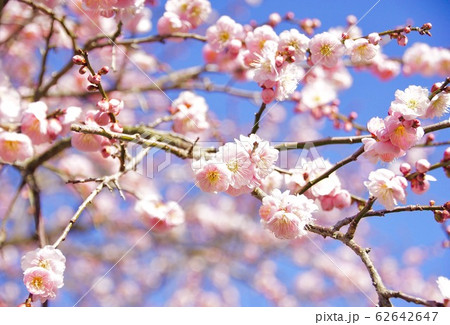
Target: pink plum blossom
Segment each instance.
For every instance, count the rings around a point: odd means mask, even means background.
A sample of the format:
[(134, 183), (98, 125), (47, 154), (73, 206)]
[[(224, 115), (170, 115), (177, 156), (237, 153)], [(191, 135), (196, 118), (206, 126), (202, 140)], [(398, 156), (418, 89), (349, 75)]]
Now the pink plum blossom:
[(319, 34), (315, 35), (310, 41), (309, 46), (311, 53), (311, 59), (313, 64), (318, 64), (323, 65), (329, 68), (336, 66), (341, 58), (344, 54), (345, 49), (338, 37), (328, 32), (326, 32)]
[(26, 287), (29, 293), (32, 294), (34, 299), (36, 298), (43, 302), (44, 302), (48, 299), (54, 299), (56, 296), (58, 287), (56, 282), (54, 280), (54, 274), (50, 271), (44, 268), (40, 267), (32, 267), (25, 270), (23, 280)]
[(185, 215), (184, 212), (178, 204), (177, 202), (171, 201), (164, 203), (159, 201), (153, 200), (139, 200), (135, 206), (135, 211), (139, 214), (146, 225), (152, 230), (158, 232), (163, 232), (167, 231), (184, 223), (185, 219)]
[(424, 131), (422, 127), (414, 127), (413, 121), (406, 121), (404, 120), (396, 114), (389, 116), (385, 118), (385, 126), (387, 134), (392, 144), (396, 146), (405, 151), (409, 149), (417, 143), (424, 136)]
[(8, 163), (12, 163), (16, 161), (22, 161), (29, 158), (33, 155), (33, 149), (32, 144), (30, 139), (27, 135), (18, 133), (10, 132), (0, 132), (0, 159)]
[(278, 44), (274, 41), (269, 40), (265, 42), (260, 54), (255, 52), (256, 59), (250, 64), (253, 69), (254, 76), (253, 79), (261, 86), (267, 82), (265, 81), (274, 81), (278, 78), (278, 73), (275, 61), (278, 47)]
[(352, 63), (359, 64), (365, 64), (371, 61), (376, 55), (379, 47), (370, 43), (367, 39), (362, 38), (355, 40), (346, 40), (344, 43), (350, 57)]
[(45, 103), (40, 101), (29, 104), (27, 109), (22, 116), (21, 125), (21, 129), (22, 133), (28, 135), (32, 142), (36, 145), (44, 143), (49, 141), (48, 130), (47, 111), (48, 109)]
[(177, 14), (170, 12), (165, 12), (163, 16), (158, 20), (157, 27), (158, 32), (160, 35), (176, 33), (177, 32), (188, 32), (191, 27), (192, 27), (190, 23), (186, 21), (180, 19), (180, 18)]
[(21, 266), (24, 273), (24, 282), (28, 290), (33, 296), (33, 298), (38, 298), (43, 302), (48, 299), (52, 299), (56, 297), (57, 289), (63, 287), (64, 283), (63, 279), (63, 275), (65, 268), (66, 259), (60, 250), (55, 248), (51, 245), (47, 245), (42, 248), (38, 248), (24, 255), (21, 260)]
[(206, 114), (208, 110), (208, 106), (204, 98), (189, 91), (185, 91), (180, 94), (178, 98), (174, 100), (169, 110), (174, 115), (173, 118), (174, 122), (173, 127), (174, 131), (184, 134), (191, 132), (197, 133), (208, 129), (209, 125), (208, 121), (206, 119)]
[[(81, 151), (89, 152), (93, 152), (100, 151), (103, 145), (104, 139), (102, 136), (94, 134), (83, 133), (79, 132), (73, 132), (71, 143), (73, 147)], [(87, 120), (85, 125), (97, 126), (98, 128), (98, 124), (93, 121)]]
[(381, 204), (387, 209), (393, 209), (399, 202), (406, 203), (406, 195), (405, 188), (407, 187), (407, 183), (406, 179), (402, 176), (397, 176), (391, 171), (387, 169), (382, 168), (372, 172), (369, 175), (369, 181), (365, 181), (364, 184), (369, 191), (370, 195), (376, 197)]
[(248, 33), (245, 39), (245, 43), (248, 50), (250, 54), (261, 53), (267, 41), (272, 41), (278, 44), (279, 38), (271, 26), (267, 25), (263, 25), (256, 28), (251, 32)]
[(279, 101), (286, 99), (295, 91), (299, 82), (304, 76), (304, 72), (303, 68), (298, 65), (293, 63), (287, 65), (279, 71), (278, 76), (276, 80), (276, 99)]
[(192, 28), (196, 28), (201, 24), (206, 21), (211, 12), (211, 3), (207, 0), (167, 0), (165, 7), (166, 11), (178, 15), (182, 20), (187, 21), (192, 25)]
[(282, 192), (280, 190), (276, 189), (271, 192), (271, 195), (267, 196), (262, 199), (262, 205), (260, 208), (261, 223), (279, 239), (294, 239), (306, 235), (305, 226), (314, 220), (312, 214), (318, 210), (318, 208), (313, 201), (307, 198), (303, 195), (297, 195), (297, 196), (289, 194), (289, 191)]
[(233, 40), (242, 40), (245, 36), (242, 25), (236, 23), (233, 19), (228, 16), (221, 16), (215, 24), (207, 29), (206, 34), (207, 41), (213, 51), (221, 51), (230, 46)]
[(310, 39), (305, 35), (301, 33), (296, 29), (289, 29), (291, 30), (286, 30), (279, 34), (279, 39), (278, 48), (280, 52), (285, 53), (290, 56), (293, 56), (296, 60), (300, 61), (304, 61), (306, 58), (306, 51), (307, 51)]
[(246, 186), (251, 184), (255, 174), (255, 164), (251, 161), (249, 153), (245, 150), (243, 146), (235, 143), (226, 143), (224, 146), (220, 147), (216, 155), (217, 160), (226, 164), (226, 166), (231, 173), (230, 185), (236, 189)]
[(404, 91), (396, 90), (395, 95), (395, 100), (391, 102), (390, 111), (400, 113), (405, 119), (409, 120), (424, 116), (431, 101), (428, 99), (429, 91), (425, 88), (418, 86), (410, 86)]
[(222, 192), (227, 190), (230, 184), (231, 180), (231, 172), (224, 163), (217, 162), (216, 160), (212, 160), (206, 161), (202, 159), (193, 163), (193, 168), (195, 172), (195, 176), (196, 184), (202, 191), (207, 192)]

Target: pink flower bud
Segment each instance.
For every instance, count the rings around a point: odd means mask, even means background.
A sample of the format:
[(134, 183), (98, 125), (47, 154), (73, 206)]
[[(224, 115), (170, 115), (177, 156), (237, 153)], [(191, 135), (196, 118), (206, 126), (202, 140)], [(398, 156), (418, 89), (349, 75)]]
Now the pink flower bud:
[(261, 97), (264, 103), (267, 104), (273, 101), (275, 97), (275, 93), (273, 89), (271, 88), (266, 88), (262, 90)]
[(312, 28), (319, 28), (321, 25), (321, 21), (317, 18), (313, 18), (312, 21)]
[(122, 133), (123, 132), (123, 128), (117, 123), (113, 123), (110, 128), (111, 130), (111, 131), (119, 133)]
[(404, 175), (406, 175), (410, 173), (411, 171), (411, 165), (407, 163), (402, 163), (399, 168), (401, 173)]
[(116, 99), (110, 99), (109, 102), (109, 112), (114, 114), (115, 115), (119, 115), (124, 106), (124, 102), (122, 100)]
[(229, 44), (228, 48), (229, 52), (235, 55), (237, 55), (241, 49), (242, 47), (242, 41), (237, 39), (233, 39)]
[(432, 24), (428, 22), (429, 23), (425, 23), (422, 27), (422, 29), (427, 29), (428, 30), (432, 28)]
[(294, 12), (287, 12), (285, 16), (286, 21), (287, 20), (291, 20), (294, 19), (295, 15)]
[(280, 67), (282, 66), (284, 62), (284, 58), (281, 56), (277, 56), (275, 59), (275, 63), (276, 67)]
[(379, 34), (374, 32), (375, 33), (370, 33), (368, 36), (368, 40), (371, 44), (376, 45), (378, 44), (381, 39), (380, 35)]
[(269, 15), (269, 20), (268, 22), (270, 26), (274, 27), (279, 24), (282, 20), (281, 16), (277, 13), (273, 13)]
[(421, 124), (420, 120), (416, 119), (414, 119), (412, 125), (413, 128), (417, 128), (421, 126)]
[(98, 101), (96, 105), (99, 110), (103, 112), (109, 112), (109, 108), (110, 106), (109, 102), (105, 99), (101, 99), (103, 100)]
[(440, 88), (442, 84), (441, 82), (436, 82), (438, 83), (434, 83), (431, 88), (431, 92), (435, 92), (436, 91)]
[(87, 67), (88, 66), (82, 66), (81, 68), (80, 66), (79, 72), (82, 76), (84, 74), (88, 71)]
[(299, 102), (301, 99), (301, 93), (298, 91), (296, 91), (292, 94), (291, 99), (294, 101)]
[(86, 61), (84, 57), (80, 55), (74, 55), (72, 58), (72, 62), (77, 65), (85, 65), (86, 63)]
[(353, 120), (357, 119), (358, 115), (356, 112), (352, 111), (349, 115), (349, 117), (348, 115), (349, 120)]
[(109, 68), (108, 66), (103, 66), (98, 72), (99, 75), (104, 75), (108, 73), (110, 69)]
[(433, 133), (429, 133), (431, 134), (427, 134), (426, 139), (426, 143), (428, 144), (432, 143), (435, 139), (435, 137)]
[(109, 124), (111, 120), (110, 121), (110, 117), (108, 113), (100, 111), (96, 111), (98, 112), (94, 115), (94, 120), (97, 124), (101, 126), (105, 126)]
[(96, 75), (89, 75), (87, 79), (89, 79), (87, 80), (93, 84), (97, 85), (100, 84), (101, 80), (101, 76), (98, 74), (94, 74)]
[(446, 161), (450, 160), (450, 147), (447, 147), (445, 151), (444, 150), (444, 155), (443, 160)]
[(324, 197), (320, 197), (320, 201), (322, 209), (325, 211), (329, 211), (333, 209), (334, 207), (334, 198), (330, 196), (322, 196)]
[(344, 40), (350, 39), (348, 38), (350, 37), (348, 33), (344, 32), (341, 34), (341, 39)]
[(397, 38), (397, 41), (398, 45), (402, 46), (406, 46), (408, 42), (408, 38), (404, 34), (400, 34)]
[(410, 26), (406, 26), (403, 30), (404, 33), (407, 34), (411, 32), (411, 30)]
[(351, 26), (351, 25), (355, 25), (356, 24), (358, 20), (356, 16), (352, 15), (348, 15), (346, 18), (347, 24)]
[(343, 128), (346, 132), (350, 132), (353, 128), (353, 126), (351, 122), (347, 121), (344, 124)]
[(350, 206), (351, 204), (351, 197), (350, 193), (346, 190), (341, 190), (338, 194), (334, 196), (334, 206), (339, 209), (342, 209)]
[(424, 173), (428, 171), (430, 169), (431, 165), (429, 161), (425, 159), (419, 159), (415, 164), (415, 166), (418, 172), (420, 173)]
[(59, 120), (54, 118), (52, 118), (48, 120), (47, 131), (47, 135), (48, 135), (50, 140), (52, 141), (56, 139), (57, 136), (61, 133), (63, 128)]
[(92, 85), (88, 85), (87, 89), (89, 92), (93, 92), (98, 91), (98, 86), (91, 84)]
[(414, 193), (418, 194), (422, 194), (429, 190), (430, 185), (429, 181), (425, 179), (422, 181), (416, 178), (411, 180), (411, 189)]

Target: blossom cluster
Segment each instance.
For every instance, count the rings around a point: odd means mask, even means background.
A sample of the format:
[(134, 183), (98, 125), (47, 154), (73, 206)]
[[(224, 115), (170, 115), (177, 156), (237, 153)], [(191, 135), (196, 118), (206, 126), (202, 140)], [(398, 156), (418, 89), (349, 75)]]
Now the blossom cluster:
[(364, 144), (365, 156), (374, 163), (380, 160), (386, 162), (390, 162), (394, 159), (405, 155), (407, 150), (409, 149), (422, 139), (424, 131), (418, 118), (441, 116), (448, 111), (450, 103), (450, 94), (440, 93), (430, 101), (429, 96), (429, 91), (423, 87), (415, 86), (409, 86), (405, 91), (397, 90), (395, 93), (395, 100), (391, 102), (389, 114), (384, 120), (378, 117), (372, 118), (367, 125), (369, 131), (373, 137), (362, 140)]
[(274, 164), (278, 158), (278, 151), (271, 146), (268, 141), (265, 141), (255, 134), (252, 134), (248, 137), (241, 135), (239, 139), (235, 139), (235, 142), (226, 143), (224, 146), (219, 147), (218, 152), (208, 160), (203, 157), (193, 162), (192, 167), (195, 173), (196, 184), (203, 192), (225, 192), (234, 196), (251, 192), (255, 187), (259, 186), (266, 176), (272, 172)]
[(294, 239), (306, 235), (305, 226), (314, 220), (312, 214), (318, 210), (318, 209), (313, 200), (309, 199), (304, 195), (291, 195), (289, 190), (282, 193), (280, 190), (276, 189), (262, 199), (262, 205), (259, 211), (261, 218), (261, 222), (265, 228), (271, 231), (278, 239)]
[(48, 245), (42, 248), (38, 248), (33, 251), (29, 252), (22, 257), (21, 264), (22, 269), (24, 272), (24, 283), (27, 289), (33, 296), (33, 300), (38, 298), (41, 302), (45, 302), (48, 299), (52, 299), (56, 298), (57, 290), (64, 285), (64, 281), (63, 275), (65, 268), (66, 259), (60, 250)]
[(117, 14), (123, 15), (124, 14), (134, 14), (138, 12), (143, 9), (146, 0), (83, 0), (83, 5), (89, 10), (97, 11), (102, 16), (108, 18), (112, 17)]
[[(346, 190), (341, 188), (341, 183), (336, 173), (334, 172), (320, 182), (313, 186), (304, 193), (306, 197), (320, 202), (321, 209), (328, 212), (334, 208), (342, 209), (351, 205), (351, 194)], [(332, 168), (332, 164), (329, 161), (319, 157), (313, 160), (309, 159), (301, 158), (296, 168), (288, 170), (291, 174), (287, 174), (285, 177), (287, 187), (291, 192), (296, 193), (309, 182), (313, 180), (331, 168)]]
[(174, 100), (169, 108), (169, 110), (173, 117), (173, 131), (183, 134), (192, 133), (199, 133), (209, 128), (209, 124), (207, 120), (206, 114), (208, 110), (208, 106), (204, 98), (189, 91), (184, 91)]
[[(20, 122), (16, 117), (12, 118), (0, 115), (0, 120), (4, 117), (8, 121), (19, 122), (21, 133), (5, 131), (0, 128), (0, 158), (7, 163), (12, 163), (30, 158), (33, 154), (33, 145), (38, 145), (51, 142), (59, 136), (67, 134), (70, 130), (70, 125), (79, 118), (81, 111), (80, 107), (71, 106), (63, 109), (58, 109), (51, 113), (48, 112), (48, 106), (42, 101), (29, 103), (27, 109), (22, 112)], [(20, 111), (20, 107), (11, 107), (10, 113), (15, 110)]]
[(185, 215), (183, 210), (176, 201), (171, 201), (164, 203), (156, 199), (138, 200), (135, 206), (135, 210), (140, 216), (143, 222), (152, 230), (158, 232), (163, 232), (171, 229), (184, 223), (185, 219)]
[[(121, 133), (123, 129), (115, 118), (120, 113), (124, 106), (123, 101), (118, 99), (111, 99), (107, 100), (103, 99), (97, 103), (97, 110), (90, 110), (85, 113), (83, 125), (89, 126), (97, 128), (101, 127), (106, 130)], [(118, 149), (113, 145), (117, 142), (113, 139), (109, 139), (103, 136), (95, 134), (74, 132), (71, 141), (73, 147), (81, 151), (90, 152), (101, 152), (102, 156), (106, 158), (117, 153)]]
[(377, 198), (380, 203), (387, 209), (393, 209), (399, 202), (406, 203), (406, 192), (405, 190), (408, 184), (406, 179), (402, 176), (397, 176), (390, 170), (382, 168), (372, 172), (369, 175), (369, 181), (365, 181), (364, 184), (367, 188), (372, 196)]
[[(261, 97), (265, 103), (269, 103), (275, 99), (281, 101), (292, 95), (300, 81), (312, 72), (317, 78), (309, 78), (309, 83), (318, 78), (322, 81), (331, 78), (323, 76), (336, 74), (335, 79), (339, 83), (339, 75), (344, 74), (348, 80), (342, 59), (344, 55), (348, 54), (354, 64), (367, 64), (375, 58), (379, 51), (378, 38), (372, 37), (368, 39), (360, 38), (360, 33), (351, 34), (357, 39), (347, 39), (343, 44), (342, 31), (330, 31), (315, 35), (310, 39), (296, 29), (284, 30), (278, 36), (271, 25), (264, 25), (254, 28), (248, 25), (243, 26), (227, 16), (221, 16), (216, 23), (207, 30), (207, 44), (204, 48), (204, 58), (209, 63), (216, 63), (223, 71), (232, 71), (238, 79), (253, 79), (262, 89)], [(313, 66), (306, 74), (301, 62)], [(335, 96), (331, 96), (326, 102), (333, 100)], [(345, 81), (343, 87), (350, 82)], [(358, 31), (357, 27), (351, 30)], [(327, 93), (321, 89), (321, 93)]]
[[(418, 159), (415, 164), (416, 171), (415, 172), (416, 176), (410, 179), (411, 185), (411, 189), (414, 193), (418, 194), (422, 194), (429, 190), (430, 185), (429, 181), (437, 181), (434, 177), (428, 174), (426, 174), (429, 170), (431, 166), (430, 162), (426, 159)], [(406, 177), (411, 173), (412, 167), (407, 163), (402, 163), (400, 166), (400, 172)]]
[(187, 32), (192, 29), (196, 28), (207, 20), (211, 12), (211, 3), (207, 0), (167, 0), (165, 7), (165, 12), (162, 17), (158, 20), (157, 27), (159, 34), (170, 34), (178, 32)]
[(403, 62), (403, 72), (407, 75), (415, 74), (419, 73), (426, 76), (437, 75), (446, 76), (450, 75), (450, 50), (442, 47), (430, 47), (428, 44), (417, 42), (405, 51), (402, 58)]

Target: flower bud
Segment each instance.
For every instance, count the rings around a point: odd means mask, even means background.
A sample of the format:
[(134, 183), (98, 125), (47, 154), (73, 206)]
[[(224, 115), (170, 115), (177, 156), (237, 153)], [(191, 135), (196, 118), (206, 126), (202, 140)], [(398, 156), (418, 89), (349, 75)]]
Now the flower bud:
[(371, 44), (376, 45), (378, 44), (381, 39), (380, 35), (379, 34), (374, 32), (375, 33), (370, 33), (368, 36), (368, 40)]
[(87, 79), (89, 79), (87, 80), (93, 84), (97, 85), (100, 84), (101, 80), (101, 76), (98, 74), (94, 74), (96, 75), (89, 75)]
[(109, 68), (108, 66), (103, 66), (98, 72), (99, 75), (104, 75), (108, 73), (110, 69)]
[(404, 175), (406, 175), (410, 173), (411, 169), (411, 168), (410, 164), (406, 163), (402, 163), (399, 168), (401, 173)]
[(275, 93), (273, 89), (271, 88), (266, 88), (262, 90), (261, 97), (264, 103), (267, 104), (273, 101), (275, 97)]
[(268, 24), (273, 27), (277, 26), (282, 20), (281, 16), (277, 13), (273, 13), (269, 15), (269, 17)]
[(86, 63), (86, 61), (84, 57), (80, 55), (74, 55), (72, 58), (72, 62), (77, 65), (85, 65)]
[(352, 15), (348, 15), (346, 18), (347, 24), (351, 26), (351, 25), (355, 25), (357, 22), (358, 21), (356, 16)]
[(111, 121), (108, 113), (100, 111), (96, 111), (98, 112), (94, 115), (94, 119), (97, 124), (101, 126), (105, 126), (109, 124), (110, 122)]
[(444, 152), (443, 160), (444, 162), (450, 160), (450, 147), (448, 147)]
[(285, 16), (286, 21), (287, 20), (291, 20), (294, 19), (295, 15), (294, 12), (290, 12), (292, 11), (288, 12), (287, 12)]
[(406, 46), (408, 42), (408, 39), (406, 35), (402, 34), (401, 34), (397, 37), (397, 41), (398, 45), (402, 46)]
[(92, 84), (88, 86), (87, 89), (89, 92), (94, 92), (98, 90), (98, 86)]
[(109, 112), (114, 114), (115, 115), (119, 115), (124, 106), (124, 102), (122, 100), (116, 99), (110, 99), (109, 102)]
[(416, 161), (415, 166), (418, 172), (420, 173), (424, 173), (428, 171), (431, 166), (430, 162), (428, 160), (424, 159), (419, 159), (421, 160)]
[(82, 76), (84, 74), (88, 71), (87, 67), (88, 66), (82, 66), (81, 68), (80, 66), (79, 72)]
[(110, 128), (111, 130), (111, 131), (119, 133), (122, 133), (123, 132), (123, 128), (117, 123), (113, 123)]
[(407, 34), (411, 32), (411, 30), (410, 26), (406, 26), (403, 30), (404, 33)]

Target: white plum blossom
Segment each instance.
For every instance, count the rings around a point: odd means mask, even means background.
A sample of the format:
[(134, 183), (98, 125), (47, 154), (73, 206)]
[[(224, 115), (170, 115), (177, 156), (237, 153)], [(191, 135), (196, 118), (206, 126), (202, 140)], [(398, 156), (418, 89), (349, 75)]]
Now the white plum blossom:
[(404, 90), (406, 91), (396, 90), (395, 95), (395, 100), (391, 102), (390, 111), (395, 112), (402, 114), (405, 119), (409, 120), (424, 116), (431, 101), (428, 99), (429, 91), (425, 88), (418, 86), (413, 85)]
[(286, 30), (279, 34), (279, 51), (282, 52), (289, 51), (293, 48), (293, 55), (296, 60), (300, 61), (304, 61), (306, 58), (306, 51), (307, 51), (310, 39), (305, 35), (301, 33), (296, 29), (289, 29), (291, 30)]
[(313, 201), (307, 198), (303, 195), (291, 195), (289, 191), (282, 192), (275, 188), (268, 197), (267, 196), (262, 199), (262, 205), (259, 211), (261, 218), (261, 222), (265, 228), (271, 231), (278, 239), (294, 239), (306, 235), (305, 226), (314, 220), (312, 213), (316, 212), (318, 208)]
[(406, 200), (406, 193), (405, 189), (408, 183), (405, 178), (401, 176), (397, 176), (391, 171), (387, 169), (382, 168), (372, 172), (369, 175), (369, 181), (365, 181), (364, 184), (369, 191), (370, 195), (376, 197), (381, 204), (387, 209), (393, 209), (397, 205), (399, 201), (405, 204)]
[(345, 41), (344, 44), (347, 49), (349, 55), (352, 62), (356, 64), (364, 64), (369, 62), (376, 56), (378, 52), (379, 46), (371, 44), (367, 39), (362, 38), (353, 40), (350, 39)]
[(428, 118), (440, 117), (449, 112), (450, 102), (450, 94), (442, 92), (433, 97), (428, 107), (426, 112), (425, 117)]
[(445, 299), (450, 299), (450, 279), (447, 278), (443, 276), (439, 276), (437, 280), (436, 282), (437, 282), (439, 289), (442, 295)]

